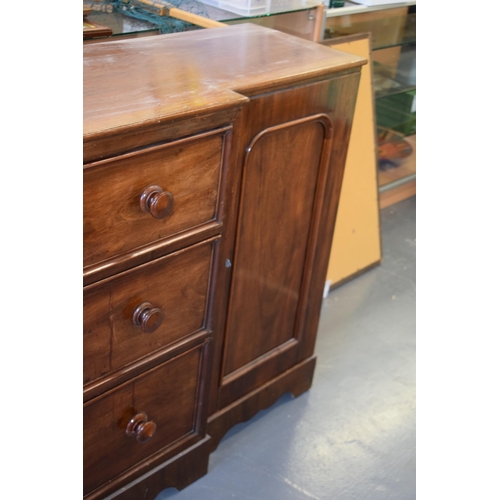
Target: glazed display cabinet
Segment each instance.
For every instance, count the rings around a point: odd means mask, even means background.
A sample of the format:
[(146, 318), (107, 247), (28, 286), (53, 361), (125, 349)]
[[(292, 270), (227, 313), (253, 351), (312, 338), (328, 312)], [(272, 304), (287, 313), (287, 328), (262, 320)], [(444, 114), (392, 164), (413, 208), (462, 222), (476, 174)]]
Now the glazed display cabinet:
[(325, 38), (338, 38), (361, 33), (370, 33), (372, 46), (371, 55), (373, 70), (373, 85), (376, 126), (378, 169), (378, 180), (381, 208), (412, 195), (416, 193), (416, 2), (406, 2), (369, 7), (357, 5), (346, 1), (344, 7), (326, 11)]

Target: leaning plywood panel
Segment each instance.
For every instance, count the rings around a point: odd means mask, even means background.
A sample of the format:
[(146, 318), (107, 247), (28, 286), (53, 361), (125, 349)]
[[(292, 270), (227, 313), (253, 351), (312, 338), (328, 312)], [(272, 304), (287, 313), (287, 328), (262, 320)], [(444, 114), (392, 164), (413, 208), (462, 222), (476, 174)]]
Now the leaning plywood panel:
[[(377, 170), (371, 62), (361, 69), (361, 76), (345, 170), (338, 211), (335, 231), (327, 274), (327, 281), (331, 287), (338, 285), (379, 263), (381, 259), (381, 246), (377, 174)], [(344, 37), (333, 40), (325, 40), (323, 44), (348, 53), (364, 57), (371, 61), (369, 33)]]

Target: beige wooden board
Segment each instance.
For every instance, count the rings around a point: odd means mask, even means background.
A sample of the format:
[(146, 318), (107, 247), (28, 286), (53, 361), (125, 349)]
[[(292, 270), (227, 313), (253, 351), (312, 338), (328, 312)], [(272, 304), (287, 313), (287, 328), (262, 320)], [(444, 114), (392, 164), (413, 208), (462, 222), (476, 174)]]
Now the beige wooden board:
[(332, 286), (358, 274), (381, 260), (380, 224), (378, 195), (377, 172), (371, 59), (369, 38), (367, 34), (363, 38), (342, 43), (331, 41), (333, 48), (355, 55), (366, 57), (370, 63), (362, 67), (361, 76), (343, 182), (327, 276)]

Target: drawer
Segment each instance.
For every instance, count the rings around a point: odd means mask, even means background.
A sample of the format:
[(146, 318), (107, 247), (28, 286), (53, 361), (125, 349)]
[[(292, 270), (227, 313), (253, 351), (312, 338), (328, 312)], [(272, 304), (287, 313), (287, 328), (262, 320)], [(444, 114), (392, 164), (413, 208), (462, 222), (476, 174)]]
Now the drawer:
[(215, 248), (219, 240), (215, 238), (192, 246), (93, 285), (84, 288), (84, 383), (88, 383), (115, 371), (145, 356), (199, 331), (209, 329), (209, 295)]
[[(162, 451), (174, 450), (179, 453), (184, 446), (189, 446), (193, 441), (187, 437), (202, 438), (201, 431), (198, 427), (198, 414), (201, 409), (200, 398), (204, 397), (200, 385), (205, 348), (202, 345), (175, 358), (88, 402), (83, 408), (84, 438), (83, 450), (84, 476), (84, 494), (89, 493), (137, 464), (140, 470), (143, 459), (154, 460), (153, 454), (163, 455)], [(148, 464), (142, 464), (147, 468)]]
[(201, 226), (217, 219), (224, 146), (227, 128), (200, 135), (91, 164), (85, 166), (83, 175), (84, 197), (83, 211), (84, 233), (84, 267), (91, 265), (143, 246)]

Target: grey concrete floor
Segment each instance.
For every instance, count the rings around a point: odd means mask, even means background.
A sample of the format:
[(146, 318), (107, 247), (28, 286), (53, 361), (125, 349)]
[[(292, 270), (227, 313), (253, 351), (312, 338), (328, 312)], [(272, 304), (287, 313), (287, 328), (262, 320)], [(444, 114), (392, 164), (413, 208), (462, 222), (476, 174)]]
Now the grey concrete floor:
[(383, 264), (331, 291), (323, 303), (316, 347), (318, 359), (312, 389), (295, 399), (286, 394), (270, 408), (259, 413), (252, 419), (231, 429), (211, 456), (208, 474), (180, 492), (171, 488), (160, 493), (156, 500), (223, 500), (230, 499), (253, 500), (408, 500), (416, 498), (415, 365), (416, 295), (415, 285), (416, 263), (416, 201), (413, 197), (381, 211)]

